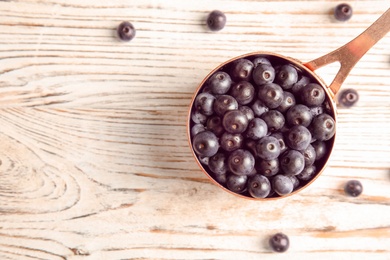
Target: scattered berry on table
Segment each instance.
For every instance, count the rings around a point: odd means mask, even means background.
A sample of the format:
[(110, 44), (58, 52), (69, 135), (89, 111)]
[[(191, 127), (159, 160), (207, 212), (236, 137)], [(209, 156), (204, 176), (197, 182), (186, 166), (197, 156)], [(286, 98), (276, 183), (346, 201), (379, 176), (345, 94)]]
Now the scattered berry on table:
[(214, 10), (208, 15), (207, 20), (207, 24), (208, 28), (212, 31), (219, 31), (223, 29), (225, 27), (226, 23), (226, 15), (222, 12), (218, 10)]
[(336, 6), (334, 10), (334, 17), (339, 21), (345, 21), (349, 20), (352, 17), (353, 11), (352, 7), (348, 4), (344, 3)]
[(287, 251), (289, 247), (289, 240), (288, 236), (282, 233), (277, 233), (272, 236), (271, 236), (269, 240), (269, 244), (271, 248), (273, 251), (281, 253)]
[(117, 28), (117, 34), (120, 40), (125, 41), (130, 41), (134, 38), (136, 34), (136, 30), (132, 24), (132, 23), (126, 21), (122, 21)]
[(347, 182), (344, 189), (347, 194), (351, 196), (355, 197), (359, 196), (362, 192), (363, 191), (363, 187), (360, 181), (356, 180), (351, 180)]
[(356, 104), (359, 99), (359, 95), (357, 91), (354, 89), (344, 89), (343, 91), (342, 89), (338, 96), (338, 102), (341, 106), (346, 107), (350, 107)]

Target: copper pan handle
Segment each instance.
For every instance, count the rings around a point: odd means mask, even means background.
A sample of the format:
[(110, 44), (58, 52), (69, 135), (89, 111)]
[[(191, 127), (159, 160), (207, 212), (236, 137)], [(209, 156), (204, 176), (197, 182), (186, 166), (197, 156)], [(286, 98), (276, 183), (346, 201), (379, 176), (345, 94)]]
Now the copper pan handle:
[(390, 7), (384, 14), (377, 19), (374, 23), (358, 36), (346, 44), (330, 53), (306, 63), (303, 65), (313, 71), (328, 64), (335, 62), (339, 62), (341, 67), (329, 87), (335, 96), (351, 70), (364, 54), (382, 38), (390, 31)]

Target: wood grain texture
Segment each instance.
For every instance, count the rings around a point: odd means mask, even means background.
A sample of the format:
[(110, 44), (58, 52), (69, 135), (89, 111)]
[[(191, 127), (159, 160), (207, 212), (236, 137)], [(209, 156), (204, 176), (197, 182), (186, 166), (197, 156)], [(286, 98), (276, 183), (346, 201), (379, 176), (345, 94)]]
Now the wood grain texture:
[[(238, 55), (259, 50), (275, 52), (307, 61), (327, 53), (344, 44), (360, 33), (390, 7), (389, 1), (351, 1), (355, 14), (349, 22), (339, 23), (332, 18), (331, 11), (338, 1), (163, 1), (149, 0), (127, 1), (26, 0), (22, 1), (0, 1), (0, 182), (0, 259), (261, 259), (265, 258), (285, 259), (390, 259), (390, 34), (366, 54), (352, 71), (343, 86), (357, 89), (361, 95), (358, 105), (350, 109), (339, 109), (337, 139), (329, 167), (313, 185), (296, 195), (278, 201), (264, 202), (242, 200), (219, 189), (208, 181), (192, 158), (186, 135), (187, 110), (193, 94), (201, 80), (218, 64)], [(266, 243), (270, 235), (280, 231), (289, 235), (292, 244), (287, 254), (273, 254)], [(227, 15), (228, 25), (218, 33), (209, 32), (205, 26), (205, 16), (213, 9), (222, 9)], [(136, 39), (129, 43), (119, 42), (115, 37), (115, 27), (123, 20), (130, 20), (137, 29)], [(358, 198), (347, 197), (343, 191), (344, 183), (351, 178), (362, 180), (365, 192)], [(334, 77), (337, 68), (331, 64), (317, 72), (328, 82)]]

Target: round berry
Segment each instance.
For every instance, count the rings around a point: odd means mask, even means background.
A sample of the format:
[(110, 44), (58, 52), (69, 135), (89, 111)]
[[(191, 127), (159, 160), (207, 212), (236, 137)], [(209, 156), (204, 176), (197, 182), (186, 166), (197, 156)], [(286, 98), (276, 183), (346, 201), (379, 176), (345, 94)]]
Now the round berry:
[(238, 110), (239, 110), (245, 114), (248, 120), (248, 122), (249, 122), (254, 119), (255, 116), (253, 111), (250, 107), (246, 106), (239, 106)]
[(305, 166), (304, 161), (304, 157), (299, 151), (293, 150), (289, 150), (282, 154), (280, 158), (280, 167), (282, 171), (283, 171), (285, 175), (296, 175), (300, 173), (301, 173)]
[(237, 60), (232, 63), (231, 68), (230, 74), (233, 80), (237, 82), (240, 81), (249, 81), (251, 78), (252, 72), (254, 65), (250, 60), (241, 58)]
[(132, 23), (125, 21), (121, 23), (120, 23), (117, 29), (117, 34), (120, 40), (125, 41), (130, 41), (134, 38), (136, 34), (136, 30), (132, 24)]
[(222, 121), (220, 117), (218, 116), (210, 116), (207, 122), (207, 130), (211, 131), (212, 132), (217, 136), (221, 136), (224, 132), (225, 131), (222, 125)]
[(282, 113), (284, 113), (289, 110), (289, 108), (293, 107), (296, 103), (296, 101), (295, 96), (291, 93), (287, 91), (284, 91), (283, 96), (283, 100), (282, 102), (276, 109)]
[(310, 83), (310, 78), (305, 76), (301, 76), (295, 84), (293, 84), (292, 88), (289, 90), (296, 96), (300, 95), (300, 92), (302, 88), (306, 86), (306, 85)]
[(269, 244), (273, 251), (281, 253), (287, 251), (287, 250), (289, 247), (289, 240), (288, 236), (282, 233), (278, 233), (271, 236), (271, 238), (269, 240)]
[(347, 194), (351, 196), (356, 197), (360, 195), (363, 191), (363, 187), (360, 181), (356, 180), (351, 180), (347, 182), (344, 189)]
[(353, 11), (352, 7), (348, 4), (344, 3), (336, 6), (334, 10), (334, 16), (336, 20), (341, 21), (346, 21), (350, 19), (352, 17)]
[(208, 85), (212, 93), (218, 95), (224, 94), (228, 92), (232, 84), (231, 76), (227, 73), (222, 71), (216, 71), (208, 80)]
[(305, 162), (305, 166), (307, 166), (311, 165), (315, 162), (316, 158), (316, 154), (315, 150), (313, 146), (309, 144), (309, 145), (306, 149), (301, 151), (304, 157)]
[(297, 82), (298, 78), (298, 73), (296, 69), (291, 65), (283, 65), (279, 70), (276, 76), (275, 81), (277, 83), (284, 89), (288, 89), (292, 88), (293, 84), (294, 84)]
[(316, 83), (311, 83), (302, 88), (300, 92), (301, 94), (301, 99), (302, 103), (310, 107), (311, 106), (317, 106), (321, 105), (324, 101), (326, 96), (325, 92), (321, 85), (320, 85)]
[(303, 181), (307, 181), (311, 179), (315, 176), (316, 172), (316, 166), (314, 165), (308, 165), (310, 166), (306, 166), (302, 171), (302, 172), (295, 176), (299, 179)]
[(207, 116), (203, 114), (199, 111), (195, 109), (195, 110), (192, 111), (191, 116), (192, 121), (196, 124), (205, 124), (207, 121)]
[(205, 126), (202, 124), (194, 124), (191, 129), (191, 135), (192, 137), (201, 132), (206, 130)]
[(282, 113), (276, 110), (269, 110), (261, 115), (261, 119), (263, 119), (267, 125), (268, 127), (268, 131), (270, 132), (274, 132), (280, 129), (284, 126), (285, 122), (285, 119)]
[(231, 172), (237, 175), (251, 175), (252, 172), (254, 168), (255, 162), (255, 160), (253, 156), (249, 151), (241, 149), (240, 149), (233, 151), (228, 158), (228, 166)]
[(249, 177), (247, 185), (247, 189), (250, 195), (255, 198), (264, 198), (268, 196), (271, 190), (271, 186), (270, 182), (267, 177), (264, 176), (259, 174), (254, 174), (256, 175)]
[(242, 147), (244, 140), (243, 136), (240, 134), (233, 134), (226, 132), (221, 136), (220, 140), (220, 144), (221, 148), (228, 152), (230, 152), (238, 149)]
[(316, 161), (320, 160), (325, 157), (328, 152), (328, 148), (327, 147), (326, 142), (320, 141), (315, 141), (312, 145), (315, 151), (316, 157)]
[(208, 165), (209, 169), (215, 174), (218, 175), (225, 174), (227, 171), (226, 157), (225, 156), (223, 153), (218, 153), (211, 157), (210, 157)]
[(346, 107), (350, 107), (354, 105), (359, 99), (359, 95), (357, 91), (354, 89), (345, 89), (340, 92), (338, 96), (338, 102), (341, 106)]
[(267, 106), (271, 109), (277, 108), (282, 102), (283, 100), (283, 90), (279, 85), (272, 83), (268, 83), (259, 87), (258, 98), (260, 100)]
[(234, 110), (238, 109), (238, 104), (235, 98), (229, 95), (218, 95), (215, 100), (213, 105), (214, 111), (217, 115), (222, 116), (228, 111), (230, 110)]
[(257, 67), (258, 65), (263, 64), (271, 65), (271, 62), (269, 61), (270, 60), (262, 56), (260, 56), (255, 58), (254, 58), (252, 62), (253, 62), (254, 66)]
[(286, 114), (286, 120), (289, 126), (293, 126), (300, 125), (307, 127), (309, 126), (312, 120), (313, 116), (310, 110), (307, 106), (301, 104), (297, 104), (289, 109)]
[(294, 126), (287, 132), (285, 140), (287, 145), (292, 149), (297, 150), (306, 150), (309, 145), (311, 141), (312, 137), (310, 132), (306, 127), (299, 125), (298, 126)]
[(274, 81), (275, 75), (275, 70), (271, 65), (265, 64), (258, 64), (254, 69), (252, 74), (253, 80), (257, 86), (262, 85), (267, 83), (271, 83)]
[(279, 162), (278, 158), (274, 158), (276, 159), (267, 160), (263, 160), (261, 159), (255, 162), (255, 168), (258, 172), (259, 173), (267, 177), (270, 177), (276, 175), (279, 171)]
[(207, 20), (207, 24), (208, 28), (212, 31), (219, 31), (223, 29), (225, 27), (226, 23), (226, 17), (224, 13), (218, 10), (214, 10), (208, 15)]
[(253, 99), (255, 95), (255, 89), (251, 83), (247, 81), (240, 81), (232, 86), (230, 90), (230, 95), (234, 97), (240, 105), (245, 105), (250, 103)]
[(232, 110), (227, 112), (226, 112), (223, 118), (222, 123), (223, 126), (227, 132), (232, 133), (243, 133), (246, 129), (248, 125), (248, 119), (244, 113), (239, 110)]
[(288, 148), (285, 143), (283, 134), (280, 132), (274, 132), (276, 133), (272, 133), (270, 136), (274, 137), (278, 140), (280, 147), (281, 152), (279, 153), (281, 154), (288, 149)]
[(247, 184), (248, 176), (244, 175), (229, 174), (227, 177), (226, 184), (227, 188), (231, 191), (235, 192), (236, 193), (244, 193), (247, 189)]
[(247, 131), (246, 132), (246, 136), (251, 139), (256, 140), (257, 140), (267, 135), (268, 131), (268, 129), (267, 125), (265, 121), (259, 118), (254, 118), (248, 125)]
[(214, 112), (213, 108), (213, 104), (215, 100), (215, 98), (212, 94), (206, 93), (200, 93), (195, 99), (194, 104), (195, 108), (201, 113), (207, 116), (209, 116), (213, 114)]
[(259, 140), (256, 146), (257, 156), (262, 159), (265, 160), (271, 160), (277, 158), (280, 154), (280, 146), (279, 141), (275, 137), (269, 136), (265, 136)]
[(269, 111), (269, 109), (262, 101), (258, 100), (256, 100), (252, 105), (252, 107), (251, 105), (252, 111), (253, 111), (255, 116), (259, 117), (264, 113), (268, 111)]
[(219, 146), (219, 144), (218, 139), (216, 135), (210, 131), (203, 131), (194, 136), (193, 141), (193, 148), (197, 155), (209, 157), (214, 155), (218, 152)]
[(288, 176), (291, 180), (293, 184), (293, 190), (295, 190), (299, 187), (300, 183), (300, 180), (296, 177), (298, 176), (290, 175), (292, 176)]
[(323, 113), (313, 119), (312, 123), (310, 126), (311, 132), (313, 136), (316, 140), (325, 141), (326, 141), (332, 138), (335, 134), (336, 128), (334, 119), (329, 115), (325, 113)]
[(275, 176), (274, 176), (272, 180), (272, 185), (274, 189), (275, 192), (281, 196), (283, 196), (289, 194), (293, 191), (294, 186), (292, 181), (289, 177), (284, 175), (279, 174)]

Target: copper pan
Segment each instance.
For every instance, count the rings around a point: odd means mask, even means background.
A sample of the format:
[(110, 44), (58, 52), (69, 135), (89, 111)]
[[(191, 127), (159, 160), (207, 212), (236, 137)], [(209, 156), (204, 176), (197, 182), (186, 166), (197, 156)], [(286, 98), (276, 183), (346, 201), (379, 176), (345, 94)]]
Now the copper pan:
[[(351, 70), (364, 54), (389, 32), (390, 28), (390, 9), (389, 9), (361, 34), (343, 46), (325, 55), (311, 61), (304, 63), (296, 59), (284, 56), (276, 53), (266, 52), (255, 52), (242, 55), (231, 59), (221, 64), (211, 71), (207, 76), (200, 84), (195, 92), (191, 102), (187, 120), (187, 134), (192, 153), (201, 170), (206, 174), (213, 183), (228, 192), (237, 196), (248, 199), (259, 200), (267, 200), (278, 199), (293, 195), (307, 187), (315, 181), (326, 168), (331, 152), (328, 155), (325, 159), (322, 167), (314, 178), (307, 183), (302, 187), (283, 197), (273, 197), (262, 199), (254, 198), (235, 193), (229, 190), (214, 180), (200, 162), (192, 148), (192, 144), (190, 132), (191, 124), (191, 116), (194, 100), (210, 76), (228, 64), (240, 58), (248, 58), (256, 56), (264, 56), (281, 61), (292, 64), (303, 72), (308, 74), (315, 81), (323, 87), (326, 93), (331, 112), (333, 115), (337, 125), (337, 113), (335, 97), (341, 86)], [(329, 87), (315, 72), (315, 70), (337, 61), (341, 67)], [(327, 145), (332, 152), (335, 140), (335, 136)]]

